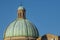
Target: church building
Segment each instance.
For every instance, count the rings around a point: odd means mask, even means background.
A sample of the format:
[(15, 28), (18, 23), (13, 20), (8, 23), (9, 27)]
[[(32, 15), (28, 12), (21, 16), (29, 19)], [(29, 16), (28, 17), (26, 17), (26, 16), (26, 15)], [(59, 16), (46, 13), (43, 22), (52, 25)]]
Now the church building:
[(40, 37), (39, 34), (38, 30), (35, 25), (28, 20), (26, 18), (26, 10), (23, 6), (19, 6), (17, 10), (18, 17), (12, 22), (11, 22), (7, 28), (6, 29), (4, 35), (4, 40), (60, 40), (59, 38), (60, 38), (59, 36), (57, 36), (50, 34), (42, 35), (44, 36)]
[(16, 20), (13, 21), (7, 28), (4, 34), (4, 40), (35, 40), (39, 37), (39, 33), (35, 25), (30, 22), (30, 21), (26, 19), (26, 11), (24, 7), (23, 6), (19, 6), (18, 11), (17, 9), (18, 18), (17, 16)]

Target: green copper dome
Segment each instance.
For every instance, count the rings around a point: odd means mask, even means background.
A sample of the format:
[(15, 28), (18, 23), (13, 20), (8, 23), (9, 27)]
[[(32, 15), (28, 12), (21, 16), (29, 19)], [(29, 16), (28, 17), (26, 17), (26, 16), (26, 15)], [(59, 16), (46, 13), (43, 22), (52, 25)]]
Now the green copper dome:
[(7, 28), (5, 32), (4, 37), (13, 37), (17, 36), (24, 37), (35, 37), (35, 38), (39, 36), (38, 30), (37, 29), (34, 24), (33, 24), (26, 19), (18, 18), (10, 24)]
[(39, 34), (37, 29), (34, 24), (33, 24), (29, 21), (27, 20), (25, 14), (26, 16), (26, 11), (24, 7), (20, 6), (18, 9), (17, 14), (18, 12), (18, 18), (11, 23), (7, 28), (4, 34), (4, 38), (11, 37), (30, 37), (35, 38), (39, 37)]

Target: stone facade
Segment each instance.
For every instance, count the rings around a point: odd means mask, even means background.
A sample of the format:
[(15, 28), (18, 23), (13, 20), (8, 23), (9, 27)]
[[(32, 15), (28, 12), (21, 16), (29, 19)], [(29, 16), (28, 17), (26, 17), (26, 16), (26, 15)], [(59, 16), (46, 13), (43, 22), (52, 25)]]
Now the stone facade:
[(52, 35), (53, 34), (48, 34), (46, 35), (48, 40), (58, 40), (58, 36)]
[(45, 34), (47, 35), (43, 35), (42, 37), (37, 38), (37, 40), (60, 40), (60, 36), (56, 36), (51, 34)]

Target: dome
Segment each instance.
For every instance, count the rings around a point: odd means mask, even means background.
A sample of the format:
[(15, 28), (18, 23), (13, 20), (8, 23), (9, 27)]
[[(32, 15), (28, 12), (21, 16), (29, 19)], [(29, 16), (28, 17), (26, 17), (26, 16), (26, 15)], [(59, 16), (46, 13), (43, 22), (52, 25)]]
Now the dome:
[(26, 9), (22, 6), (20, 6), (19, 5), (18, 10), (24, 10)]
[(37, 30), (36, 26), (26, 19), (18, 18), (10, 24), (7, 28), (5, 32), (4, 37), (17, 37), (15, 36), (24, 37), (35, 37), (35, 38), (39, 36), (38, 30)]

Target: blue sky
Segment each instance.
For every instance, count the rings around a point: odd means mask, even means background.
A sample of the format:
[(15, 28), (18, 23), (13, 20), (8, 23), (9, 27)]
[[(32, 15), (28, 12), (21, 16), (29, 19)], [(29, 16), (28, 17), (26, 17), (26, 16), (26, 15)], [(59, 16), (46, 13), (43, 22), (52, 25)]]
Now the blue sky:
[[(38, 28), (40, 36), (44, 35), (45, 34), (50, 33), (56, 35), (60, 35), (60, 0), (23, 0), (23, 6), (25, 7), (26, 11), (26, 18), (36, 25), (37, 29)], [(3, 35), (6, 28), (11, 22), (17, 18), (17, 8), (19, 7), (20, 3), (21, 0), (0, 0), (0, 39), (3, 40)]]

